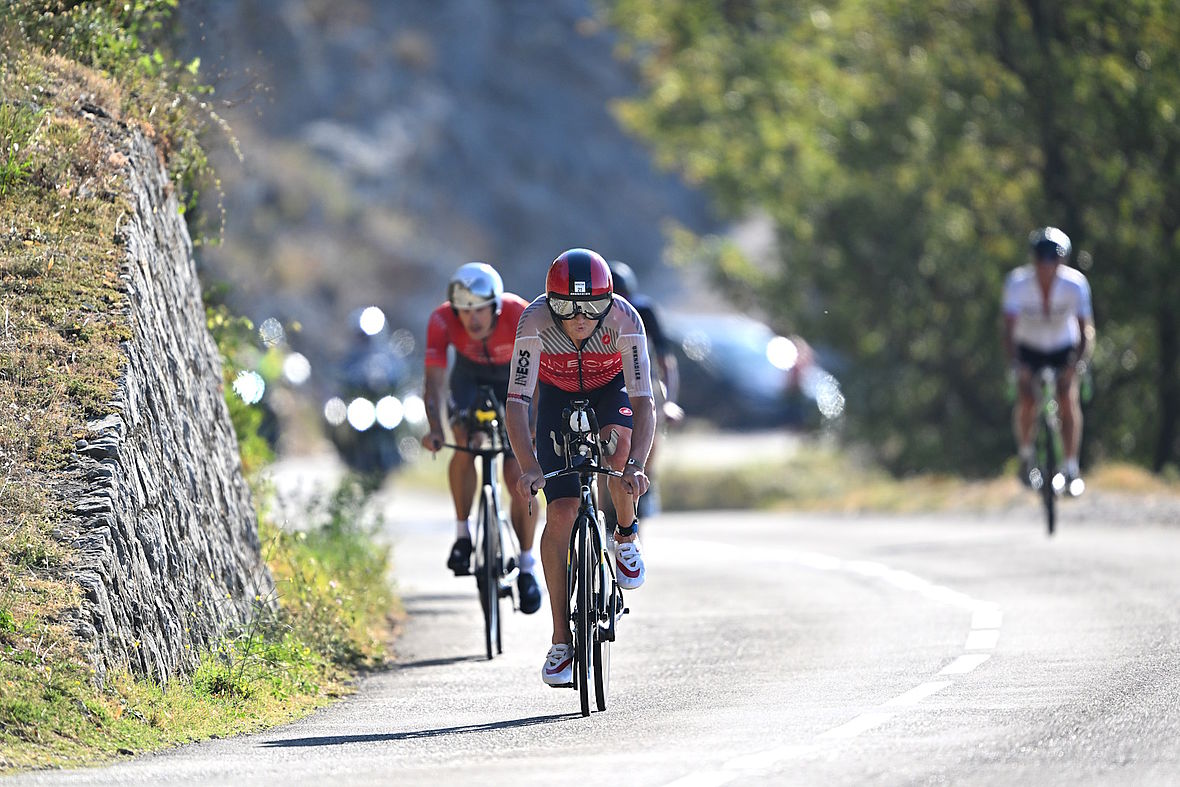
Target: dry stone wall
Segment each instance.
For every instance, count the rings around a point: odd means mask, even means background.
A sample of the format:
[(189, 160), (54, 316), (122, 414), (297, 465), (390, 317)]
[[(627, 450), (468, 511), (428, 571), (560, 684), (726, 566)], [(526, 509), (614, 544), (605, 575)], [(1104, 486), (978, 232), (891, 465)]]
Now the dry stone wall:
[(77, 444), (78, 465), (87, 489), (75, 503), (78, 559), (75, 575), (85, 595), (76, 624), (100, 677), (122, 667), (163, 682), (194, 667), (198, 653), (250, 618), (258, 599), (268, 599), (274, 586), (263, 563), (250, 491), (242, 475), (236, 440), (221, 390), (221, 363), (216, 345), (208, 331), (188, 232), (179, 212), (177, 200), (153, 143), (136, 130), (125, 141), (130, 212), (119, 227), (128, 253), (121, 274), (127, 289), (133, 338), (125, 344), (125, 369), (111, 416), (89, 423), (89, 435)]

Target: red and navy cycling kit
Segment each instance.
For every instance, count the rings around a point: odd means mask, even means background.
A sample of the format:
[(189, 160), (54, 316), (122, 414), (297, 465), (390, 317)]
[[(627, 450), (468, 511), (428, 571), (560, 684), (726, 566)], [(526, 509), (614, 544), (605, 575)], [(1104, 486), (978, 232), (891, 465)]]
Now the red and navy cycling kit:
[(502, 298), (502, 306), (491, 334), (484, 340), (473, 339), (464, 328), (450, 302), (445, 302), (435, 309), (428, 322), (425, 361), (426, 367), (446, 368), (448, 363), (448, 348), (453, 346), (456, 352), (449, 382), (448, 410), (452, 419), (458, 418), (472, 405), (479, 385), (492, 385), (501, 399), (505, 397), (518, 323), (529, 304), (521, 297), (512, 293), (505, 293)]
[[(531, 303), (520, 318), (513, 352), (507, 399), (532, 404), (534, 391), (537, 395), (537, 457), (542, 470), (547, 473), (565, 467), (565, 460), (561, 453), (561, 414), (572, 400), (588, 399), (596, 414), (599, 426), (603, 430), (612, 425), (632, 428), (631, 397), (653, 397), (646, 337), (642, 321), (634, 308), (622, 296), (614, 295), (612, 306), (591, 336), (579, 347), (564, 331), (549, 311), (546, 294)], [(570, 475), (548, 482), (545, 489), (547, 500), (578, 496), (577, 480)]]

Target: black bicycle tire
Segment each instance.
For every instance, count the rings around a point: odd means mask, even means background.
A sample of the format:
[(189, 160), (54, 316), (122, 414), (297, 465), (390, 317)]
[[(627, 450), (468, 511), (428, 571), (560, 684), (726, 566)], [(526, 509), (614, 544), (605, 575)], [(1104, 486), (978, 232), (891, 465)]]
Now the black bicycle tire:
[(590, 577), (590, 566), (589, 519), (584, 515), (579, 515), (574, 525), (577, 536), (577, 583), (578, 607), (575, 623), (574, 639), (575, 643), (575, 661), (581, 713), (584, 718), (591, 714), (590, 699), (592, 676), (592, 655), (593, 629), (597, 624), (596, 616), (593, 612), (592, 589), (592, 581)]
[(1053, 484), (1057, 472), (1055, 450), (1052, 426), (1047, 417), (1042, 416), (1040, 427), (1041, 438), (1044, 442), (1044, 466), (1042, 470), (1042, 486), (1041, 490), (1046, 516), (1047, 536), (1053, 536), (1055, 532), (1056, 518), (1056, 500), (1057, 494)]
[(612, 615), (611, 606), (613, 602), (610, 584), (606, 581), (609, 574), (607, 567), (603, 565), (603, 548), (596, 528), (595, 527), (593, 572), (598, 584), (594, 594), (599, 601), (595, 609), (595, 624), (593, 630), (593, 646), (595, 698), (595, 704), (598, 711), (603, 713), (607, 708), (610, 678), (610, 643), (601, 632), (602, 614)]
[(499, 638), (499, 569), (496, 564), (496, 543), (499, 539), (498, 523), (495, 519), (495, 512), (486, 486), (481, 493), (480, 517), (482, 534), (482, 561), (481, 572), (477, 572), (477, 577), (482, 577), (481, 602), (484, 611), (486, 656), (489, 661), (494, 658), (494, 644)]

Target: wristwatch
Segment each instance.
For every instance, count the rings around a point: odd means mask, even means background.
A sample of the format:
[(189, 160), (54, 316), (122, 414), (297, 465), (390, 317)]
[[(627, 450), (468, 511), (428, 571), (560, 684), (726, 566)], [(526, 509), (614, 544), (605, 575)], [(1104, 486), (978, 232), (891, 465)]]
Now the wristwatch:
[(632, 457), (626, 460), (626, 466), (636, 467), (639, 472), (644, 471), (644, 465), (640, 463)]

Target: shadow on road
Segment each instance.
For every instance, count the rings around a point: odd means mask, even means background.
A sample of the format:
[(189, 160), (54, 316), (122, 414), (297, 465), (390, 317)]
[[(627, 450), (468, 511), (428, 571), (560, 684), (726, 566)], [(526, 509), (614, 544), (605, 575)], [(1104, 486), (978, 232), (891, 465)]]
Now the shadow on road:
[(394, 666), (394, 670), (419, 668), (450, 665), (458, 663), (483, 661), (487, 660), (485, 656), (469, 654), (459, 656), (443, 657), (405, 662), (397, 662)]
[(555, 723), (566, 719), (579, 718), (581, 714), (572, 712), (502, 721), (395, 733), (310, 737), (268, 741), (261, 743), (264, 748), (332, 746), (359, 743), (391, 742), (407, 740), (425, 739), (455, 735), (461, 735)]

